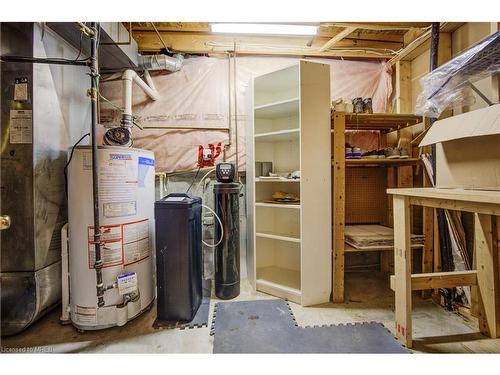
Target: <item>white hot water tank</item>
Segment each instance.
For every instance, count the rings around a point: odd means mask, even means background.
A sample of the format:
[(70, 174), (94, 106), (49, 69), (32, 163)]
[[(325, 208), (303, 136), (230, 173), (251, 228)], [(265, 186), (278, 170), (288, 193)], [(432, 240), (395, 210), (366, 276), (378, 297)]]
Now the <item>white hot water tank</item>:
[(103, 244), (101, 248), (103, 283), (107, 289), (104, 293), (105, 306), (98, 308), (96, 292), (96, 273), (93, 267), (95, 255), (93, 228), (92, 158), (90, 146), (76, 147), (68, 171), (69, 268), (70, 280), (70, 316), (72, 324), (81, 330), (93, 330), (123, 325), (152, 305), (155, 291), (154, 282), (154, 203), (155, 197), (154, 184), (155, 178), (154, 153), (150, 151), (124, 147), (100, 146), (98, 150), (99, 170), (99, 207)]

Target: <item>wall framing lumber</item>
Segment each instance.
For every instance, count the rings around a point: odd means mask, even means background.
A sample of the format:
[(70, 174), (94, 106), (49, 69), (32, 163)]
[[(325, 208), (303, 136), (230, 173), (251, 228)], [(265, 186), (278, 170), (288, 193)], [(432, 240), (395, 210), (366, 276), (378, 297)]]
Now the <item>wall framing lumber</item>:
[[(468, 270), (470, 271), (450, 272), (429, 273), (411, 274), (411, 290), (420, 290), (444, 288), (452, 288), (458, 286), (468, 286), (477, 285), (477, 272), (474, 270)], [(391, 274), (390, 283), (391, 289), (395, 290), (395, 276)]]
[(488, 215), (475, 214), (475, 241), (476, 263), (477, 269), (482, 270), (478, 274), (478, 299), (479, 305), (478, 312), (479, 326), (481, 333), (493, 338), (500, 337), (500, 286), (499, 263), (499, 247), (497, 221), (495, 217)]
[(344, 257), (345, 237), (345, 142), (345, 115), (342, 113), (334, 113), (333, 143), (332, 147), (333, 151), (333, 189), (333, 256), (332, 263), (333, 267), (332, 278), (332, 302), (341, 304), (344, 300), (344, 267), (345, 261)]
[(322, 46), (320, 47), (319, 51), (323, 52), (333, 47), (337, 44), (343, 39), (345, 38), (356, 30), (356, 28), (354, 27), (346, 27), (345, 29), (333, 37)]

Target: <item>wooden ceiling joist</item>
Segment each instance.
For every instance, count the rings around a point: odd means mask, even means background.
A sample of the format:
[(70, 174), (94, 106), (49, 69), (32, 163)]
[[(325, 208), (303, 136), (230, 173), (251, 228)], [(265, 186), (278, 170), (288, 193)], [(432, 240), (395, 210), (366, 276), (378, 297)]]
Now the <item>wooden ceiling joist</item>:
[[(195, 54), (221, 53), (233, 50), (235, 43), (239, 54), (260, 54), (306, 56), (334, 56), (357, 57), (388, 58), (393, 56), (392, 51), (397, 50), (401, 47), (401, 43), (396, 42), (374, 41), (343, 39), (337, 42), (334, 50), (320, 51), (321, 47), (331, 39), (317, 36), (312, 42), (310, 37), (290, 37), (242, 36), (233, 36), (183, 32), (181, 33), (159, 31), (163, 40), (172, 50)], [(141, 52), (158, 52), (163, 46), (157, 34), (153, 32), (134, 32), (134, 36)], [(366, 53), (366, 49), (376, 51)]]
[(322, 52), (327, 50), (334, 46), (343, 39), (345, 38), (356, 30), (356, 28), (354, 27), (346, 27), (345, 29), (336, 35), (323, 45), (319, 50)]
[[(349, 23), (323, 22), (319, 23), (318, 31), (315, 37), (285, 36), (229, 35), (211, 33), (210, 22), (155, 22), (154, 25), (169, 48), (175, 51), (196, 54), (218, 54), (233, 50), (235, 45), (238, 53), (243, 54), (297, 56), (372, 58), (383, 58), (392, 59), (392, 63), (401, 60), (413, 59), (429, 42), (429, 35), (424, 35), (431, 23), (427, 22), (387, 22)], [(139, 46), (139, 51), (147, 53), (158, 53), (163, 46), (155, 32), (151, 22), (133, 22), (133, 34)], [(444, 23), (442, 31), (450, 32), (457, 23)], [(409, 43), (417, 39), (414, 43)]]

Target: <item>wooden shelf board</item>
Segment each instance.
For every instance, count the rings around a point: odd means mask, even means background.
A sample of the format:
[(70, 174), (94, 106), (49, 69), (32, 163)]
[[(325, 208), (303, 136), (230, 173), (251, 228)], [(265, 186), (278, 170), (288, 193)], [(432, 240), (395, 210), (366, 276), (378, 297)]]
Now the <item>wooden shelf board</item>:
[[(362, 158), (360, 159), (345, 159), (346, 167), (375, 167), (379, 166), (381, 167), (404, 166), (417, 164), (421, 161), (417, 158), (398, 159), (378, 158), (374, 159), (368, 158)], [(332, 159), (332, 165), (335, 163)]]
[(255, 182), (276, 183), (300, 183), (300, 179), (269, 179), (256, 177), (255, 180)]
[[(389, 131), (400, 129), (417, 124), (422, 122), (422, 117), (411, 114), (400, 114), (378, 113), (371, 114), (365, 113), (356, 114), (354, 113), (344, 113), (345, 117), (345, 123), (346, 129), (376, 130)], [(334, 122), (332, 118), (332, 129), (334, 125)]]
[(300, 129), (291, 129), (272, 132), (267, 133), (255, 134), (254, 138), (256, 141), (267, 142), (274, 142), (287, 141), (298, 140), (300, 131)]
[[(380, 248), (372, 247), (374, 248), (369, 248), (359, 249), (352, 246), (346, 243), (345, 242), (344, 251), (346, 253), (354, 253), (365, 252), (386, 251), (394, 252), (394, 248), (393, 247), (389, 248), (385, 247)], [(413, 245), (411, 250), (418, 250), (423, 249), (423, 245)]]
[(402, 196), (427, 198), (430, 199), (437, 199), (461, 201), (475, 203), (479, 203), (492, 204), (496, 205), (500, 204), (500, 191), (484, 190), (473, 190), (449, 188), (392, 188), (387, 189), (387, 193)]
[(254, 234), (258, 237), (265, 238), (267, 238), (277, 240), (290, 242), (299, 243), (301, 242), (300, 238), (287, 234), (282, 234), (266, 231), (259, 231)]
[(299, 112), (299, 97), (288, 99), (254, 107), (255, 118), (270, 119), (282, 118), (283, 117), (297, 116)]
[(275, 203), (277, 204), (272, 203), (260, 202), (256, 202), (255, 205), (257, 207), (264, 207), (280, 209), (299, 209), (299, 211), (301, 207), (300, 204), (295, 204)]
[(300, 303), (301, 296), (300, 283), (300, 272), (298, 271), (286, 269), (275, 266), (271, 266), (267, 267), (261, 267), (257, 269), (257, 278), (256, 282), (257, 286), (257, 290), (291, 300), (292, 302)]

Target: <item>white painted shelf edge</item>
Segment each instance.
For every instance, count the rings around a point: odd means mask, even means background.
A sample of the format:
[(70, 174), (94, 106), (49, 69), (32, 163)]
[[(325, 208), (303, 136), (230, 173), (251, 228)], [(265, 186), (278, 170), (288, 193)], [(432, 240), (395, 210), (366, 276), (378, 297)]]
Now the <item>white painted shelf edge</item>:
[(257, 232), (255, 233), (256, 237), (267, 238), (277, 240), (290, 242), (299, 243), (301, 242), (300, 238), (294, 237), (290, 236), (292, 235), (287, 235), (269, 232)]
[(301, 208), (300, 204), (292, 204), (270, 203), (260, 202), (256, 202), (255, 205), (257, 207), (265, 207), (283, 209), (299, 209)]
[(255, 182), (259, 182), (276, 183), (300, 183), (300, 179), (294, 179), (280, 178), (282, 179), (276, 178), (275, 179), (269, 178), (264, 178), (256, 177), (255, 180)]
[(265, 104), (256, 106), (254, 106), (254, 110), (256, 111), (269, 108), (275, 107), (292, 103), (296, 102), (299, 103), (299, 97), (294, 97), (289, 99), (278, 101)]
[(301, 132), (299, 128), (295, 128), (293, 129), (289, 129), (271, 132), (263, 133), (259, 133), (254, 135), (255, 140), (256, 139), (264, 139), (268, 137), (275, 137), (277, 138), (281, 136), (283, 137), (290, 136), (294, 136), (296, 133), (297, 135)]

